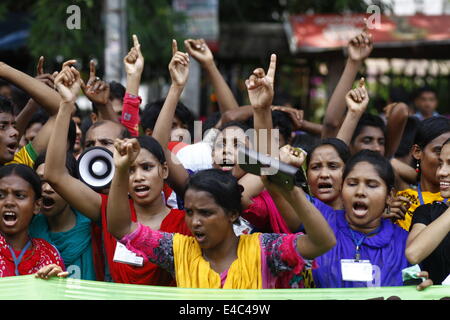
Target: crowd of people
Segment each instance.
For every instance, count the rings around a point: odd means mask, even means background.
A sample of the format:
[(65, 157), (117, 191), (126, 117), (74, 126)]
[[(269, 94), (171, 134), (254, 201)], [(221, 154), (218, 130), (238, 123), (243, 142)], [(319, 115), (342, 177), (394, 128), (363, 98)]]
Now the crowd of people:
[[(450, 119), (436, 113), (437, 95), (431, 88), (420, 88), (411, 104), (393, 99), (378, 116), (368, 112), (369, 94), (363, 77), (353, 89), (358, 71), (373, 49), (371, 35), (365, 30), (349, 42), (347, 63), (329, 101), (322, 124), (304, 120), (302, 111), (286, 102), (282, 105), (274, 104), (277, 56), (272, 53), (268, 68), (256, 68), (245, 82), (251, 104), (240, 107), (216, 65), (212, 53), (203, 39), (184, 40), (185, 52), (179, 51), (177, 41), (172, 40), (172, 58), (168, 66), (171, 82), (166, 98), (142, 106), (139, 91), (144, 62), (137, 36), (133, 34), (133, 46), (123, 60), (126, 73), (126, 88), (117, 82), (104, 82), (96, 74), (96, 65), (91, 61), (88, 81), (83, 80), (74, 60), (65, 61), (60, 71), (45, 74), (43, 56), (38, 63), (34, 78), (0, 61), (0, 244), (0, 277), (34, 274), (44, 279), (54, 276), (121, 283), (196, 288), (260, 289), (267, 288), (324, 288), (398, 286), (416, 283), (419, 291), (432, 284), (450, 283), (450, 211), (447, 199), (450, 195)], [(179, 99), (188, 80), (190, 58), (197, 60), (210, 80), (217, 98), (219, 110), (204, 120), (201, 139), (193, 140), (195, 116)], [(269, 175), (256, 175), (241, 169), (238, 152), (244, 147), (275, 157), (299, 170), (306, 169), (307, 188), (282, 185)], [(77, 158), (92, 147), (102, 147), (112, 152), (115, 172), (110, 185), (99, 190), (82, 182), (77, 169)], [(81, 91), (92, 103), (92, 117), (82, 117), (75, 102)]]

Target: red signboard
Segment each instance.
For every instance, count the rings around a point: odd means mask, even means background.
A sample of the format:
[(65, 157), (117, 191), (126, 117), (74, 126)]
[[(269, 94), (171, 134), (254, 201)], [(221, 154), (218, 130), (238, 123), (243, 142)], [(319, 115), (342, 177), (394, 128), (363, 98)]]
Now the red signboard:
[[(288, 36), (290, 36), (290, 43), (292, 52), (303, 51), (319, 51), (336, 49), (347, 45), (349, 39), (360, 33), (364, 26), (364, 18), (370, 17), (370, 14), (356, 14), (346, 15), (325, 14), (321, 15), (297, 15), (289, 17), (287, 26)], [(374, 47), (400, 47), (409, 46), (414, 44), (438, 42), (450, 42), (450, 15), (430, 16), (421, 15), (407, 16), (390, 16), (380, 15), (378, 25), (376, 19), (370, 19), (369, 32), (373, 35)]]

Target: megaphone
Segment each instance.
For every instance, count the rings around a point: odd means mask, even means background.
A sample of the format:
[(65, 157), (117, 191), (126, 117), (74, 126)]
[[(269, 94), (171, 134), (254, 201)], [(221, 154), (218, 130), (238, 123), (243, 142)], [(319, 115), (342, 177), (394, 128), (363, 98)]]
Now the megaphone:
[(91, 188), (97, 191), (99, 191), (109, 186), (114, 175), (115, 168), (113, 162), (113, 156), (112, 152), (105, 148), (101, 147), (92, 147), (85, 150), (79, 157), (77, 161), (77, 166), (78, 174), (82, 182), (83, 182)]
[(239, 166), (246, 172), (256, 175), (268, 175), (268, 179), (281, 186), (285, 186), (288, 190), (292, 190), (296, 186), (300, 187), (308, 194), (310, 194), (309, 187), (307, 183), (306, 175), (304, 171), (286, 163), (280, 161), (276, 159), (258, 152), (247, 147), (239, 147), (238, 152)]

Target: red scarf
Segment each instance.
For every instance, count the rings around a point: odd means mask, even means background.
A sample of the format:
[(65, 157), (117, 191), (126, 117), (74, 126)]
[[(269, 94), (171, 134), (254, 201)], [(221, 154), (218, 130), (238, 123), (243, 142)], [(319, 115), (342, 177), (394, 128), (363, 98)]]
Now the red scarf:
[[(19, 275), (25, 275), (34, 274), (43, 267), (50, 264), (58, 264), (64, 271), (65, 269), (64, 264), (56, 248), (43, 239), (33, 238), (31, 241), (31, 245), (24, 254), (18, 266)], [(15, 264), (9, 246), (4, 237), (0, 234), (0, 277), (15, 276)], [(17, 258), (21, 254), (15, 251)]]
[[(105, 250), (110, 271), (113, 281), (117, 283), (152, 285), (167, 286), (176, 286), (176, 282), (170, 273), (150, 262), (145, 262), (142, 267), (137, 267), (122, 263), (114, 262), (113, 259), (116, 247), (117, 241), (107, 230), (107, 219), (106, 212), (108, 196), (101, 194), (102, 198), (102, 221), (104, 241)], [(180, 233), (186, 235), (191, 235), (191, 234), (184, 221), (185, 212), (182, 210), (172, 209), (162, 222), (160, 231), (174, 233)], [(132, 199), (129, 199), (132, 222), (137, 222), (136, 214)]]

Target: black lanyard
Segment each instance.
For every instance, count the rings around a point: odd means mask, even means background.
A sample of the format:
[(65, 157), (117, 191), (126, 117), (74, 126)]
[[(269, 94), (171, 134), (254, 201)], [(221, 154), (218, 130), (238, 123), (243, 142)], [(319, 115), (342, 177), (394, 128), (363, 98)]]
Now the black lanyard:
[(358, 261), (360, 260), (360, 247), (363, 243), (365, 239), (369, 236), (373, 235), (379, 232), (381, 228), (381, 223), (380, 225), (377, 229), (373, 231), (368, 234), (364, 234), (358, 241), (356, 238), (356, 236), (352, 229), (349, 227), (350, 232), (352, 237), (352, 239), (356, 247), (355, 254), (355, 260)]
[(14, 250), (10, 247), (12, 246), (8, 246), (12, 256), (15, 266), (15, 275), (18, 276), (20, 275), (19, 272), (18, 268), (24, 255), (28, 249), (31, 245), (31, 240), (29, 240), (24, 247), (21, 252), (18, 258), (16, 256)]

